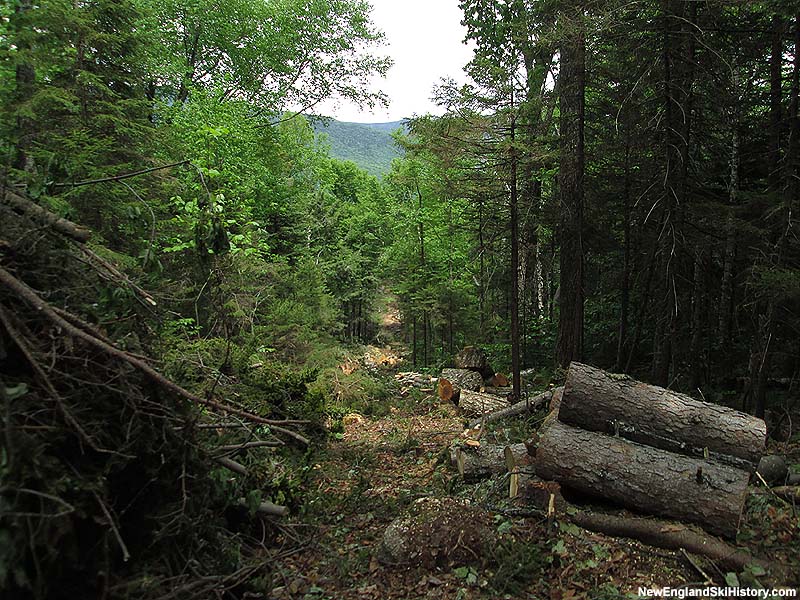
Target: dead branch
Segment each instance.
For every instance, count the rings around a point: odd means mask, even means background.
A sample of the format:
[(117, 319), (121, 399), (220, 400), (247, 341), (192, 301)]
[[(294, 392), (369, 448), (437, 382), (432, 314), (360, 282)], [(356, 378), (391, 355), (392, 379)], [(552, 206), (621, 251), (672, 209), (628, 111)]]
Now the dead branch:
[(800, 503), (800, 486), (779, 486), (771, 489), (771, 491), (777, 496), (789, 502), (793, 502)]
[(129, 173), (91, 180), (87, 180), (71, 183), (57, 183), (52, 186), (58, 188), (71, 187), (78, 187), (107, 182), (115, 182), (157, 171), (184, 165), (189, 164), (190, 160), (183, 160), (183, 161), (161, 166), (153, 167)]
[(82, 244), (87, 242), (91, 236), (90, 230), (54, 214), (20, 193), (4, 187), (4, 192), (2, 196), (2, 202), (7, 205), (18, 214), (23, 215), (40, 224), (47, 226), (60, 233)]
[(253, 448), (268, 447), (278, 447), (284, 444), (279, 440), (277, 441), (257, 441), (247, 442), (239, 444), (235, 444), (218, 446), (215, 450), (224, 451), (239, 451)]
[(750, 565), (757, 565), (776, 573), (780, 571), (779, 566), (764, 560), (753, 557), (749, 552), (731, 545), (715, 537), (695, 531), (684, 525), (639, 517), (624, 517), (576, 510), (575, 514), (566, 515), (571, 521), (582, 528), (616, 537), (624, 537), (638, 540), (648, 545), (673, 550), (683, 549), (693, 554), (704, 556), (717, 562), (725, 570), (740, 572)]
[(247, 468), (240, 463), (231, 459), (224, 457), (220, 457), (214, 459), (217, 463), (231, 471), (235, 473), (243, 476), (247, 476)]
[(81, 340), (100, 351), (120, 359), (134, 367), (155, 383), (179, 396), (196, 404), (241, 417), (253, 422), (269, 425), (271, 430), (287, 436), (306, 446), (311, 444), (305, 436), (279, 426), (286, 421), (270, 420), (237, 408), (195, 395), (162, 375), (142, 360), (80, 329), (56, 313), (50, 305), (39, 297), (31, 288), (0, 266), (0, 282), (56, 325), (73, 337)]
[[(274, 503), (268, 501), (264, 501), (257, 507), (256, 512), (266, 516), (278, 516), (282, 517), (287, 515), (289, 511), (288, 507), (274, 504)], [(241, 498), (238, 503), (242, 506), (247, 506), (245, 499)]]
[(37, 378), (48, 394), (54, 401), (64, 419), (87, 445), (98, 452), (110, 452), (100, 448), (72, 415), (63, 402), (61, 397), (31, 351), (27, 344), (17, 330), (10, 315), (0, 305), (0, 320), (10, 337), (25, 357), (35, 374)]

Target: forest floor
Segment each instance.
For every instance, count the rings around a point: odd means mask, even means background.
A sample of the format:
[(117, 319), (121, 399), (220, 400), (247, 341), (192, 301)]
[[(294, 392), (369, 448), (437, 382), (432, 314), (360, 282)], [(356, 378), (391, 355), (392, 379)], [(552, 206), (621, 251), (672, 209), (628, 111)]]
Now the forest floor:
[[(307, 495), (303, 509), (292, 523), (280, 525), (278, 541), (296, 550), (274, 567), (272, 600), (358, 600), (427, 599), (458, 600), (499, 599), (604, 600), (639, 597), (640, 588), (699, 587), (708, 583), (708, 572), (718, 585), (727, 579), (713, 564), (680, 552), (657, 549), (635, 541), (589, 532), (567, 522), (508, 516), (507, 480), (503, 475), (475, 484), (464, 483), (450, 464), (449, 448), (462, 437), (465, 423), (452, 404), (440, 402), (433, 389), (403, 389), (363, 414), (353, 413), (343, 416), (343, 432), (335, 436), (317, 456), (306, 485)], [(489, 511), (494, 544), (472, 560), (454, 562), (446, 557), (417, 567), (388, 564), (381, 548), (386, 528), (423, 499), (455, 498)], [(800, 562), (800, 520), (793, 506), (778, 505), (766, 492), (750, 496), (740, 530), (740, 538), (754, 554), (786, 565)], [(500, 444), (528, 440), (546, 416), (544, 412), (524, 420), (520, 418), (489, 427), (485, 437)], [(368, 347), (360, 368), (380, 370), (388, 381), (402, 366), (403, 345), (395, 342), (383, 347)], [(389, 300), (382, 314), (380, 343), (397, 340), (400, 323), (396, 305)], [(781, 454), (800, 464), (800, 441), (771, 447), (770, 453)]]
[(566, 523), (547, 523), (542, 519), (494, 517), (495, 526), (504, 541), (490, 554), (468, 566), (443, 564), (431, 567), (388, 566), (379, 560), (382, 538), (387, 526), (419, 498), (452, 496), (470, 499), (478, 505), (502, 502), (506, 487), (498, 480), (472, 485), (461, 483), (446, 459), (448, 447), (462, 435), (463, 423), (450, 405), (442, 404), (434, 394), (422, 392), (397, 397), (384, 416), (370, 417), (355, 414), (344, 417), (345, 430), (340, 440), (332, 441), (313, 469), (308, 503), (298, 525), (283, 528), (284, 542), (290, 536), (304, 548), (275, 568), (273, 598), (277, 600), (300, 599), (362, 600), (426, 598), (462, 600), (484, 598), (538, 598), (565, 599), (635, 597), (639, 587), (678, 586), (702, 580), (680, 553), (658, 550), (638, 543), (588, 532)]

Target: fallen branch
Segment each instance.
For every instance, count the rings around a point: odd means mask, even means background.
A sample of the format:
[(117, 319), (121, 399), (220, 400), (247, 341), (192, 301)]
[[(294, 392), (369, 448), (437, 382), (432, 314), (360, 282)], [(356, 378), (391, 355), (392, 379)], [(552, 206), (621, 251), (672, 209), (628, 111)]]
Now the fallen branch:
[(508, 407), (489, 414), (483, 417), (474, 419), (469, 425), (472, 429), (478, 426), (482, 423), (488, 423), (531, 412), (534, 412), (549, 402), (555, 392), (564, 388), (556, 388), (542, 393), (534, 397), (516, 403)]
[(771, 492), (775, 495), (789, 502), (800, 503), (800, 486), (779, 486), (777, 487), (771, 488)]
[(247, 468), (240, 463), (231, 459), (225, 457), (222, 457), (214, 459), (217, 463), (231, 471), (235, 473), (243, 476), (247, 476)]
[(637, 540), (651, 546), (674, 550), (683, 549), (695, 555), (702, 555), (719, 563), (723, 570), (740, 572), (750, 565), (757, 565), (776, 573), (780, 573), (780, 568), (776, 565), (764, 560), (756, 558), (745, 550), (733, 546), (715, 537), (697, 532), (684, 525), (639, 517), (625, 517), (580, 511), (566, 515), (573, 523), (585, 529), (617, 537), (624, 537)]
[[(713, 560), (724, 571), (741, 572), (750, 565), (757, 565), (771, 572), (774, 584), (786, 584), (790, 579), (782, 566), (753, 556), (746, 550), (738, 548), (715, 537), (695, 530), (678, 523), (647, 518), (628, 516), (619, 516), (578, 510), (563, 499), (559, 491), (550, 494), (550, 505), (554, 505), (558, 511), (557, 517), (571, 522), (584, 529), (614, 537), (633, 539), (649, 546), (671, 550), (681, 550)], [(548, 511), (546, 506), (535, 505), (524, 508), (514, 508), (486, 507), (493, 511), (513, 517), (538, 518), (547, 517)]]
[(271, 426), (271, 430), (287, 436), (306, 446), (310, 445), (310, 441), (300, 434), (279, 426), (288, 422), (267, 419), (246, 411), (208, 399), (202, 398), (188, 391), (162, 375), (141, 359), (131, 355), (113, 345), (98, 338), (74, 325), (59, 315), (50, 304), (41, 299), (31, 288), (0, 266), (0, 282), (56, 325), (73, 337), (83, 341), (104, 353), (111, 355), (133, 366), (152, 381), (164, 388), (194, 403), (238, 416), (250, 421)]
[(217, 447), (216, 450), (225, 451), (236, 451), (254, 448), (265, 447), (278, 447), (284, 444), (280, 441), (253, 441), (239, 444), (225, 445)]
[(87, 242), (91, 236), (90, 230), (54, 214), (18, 192), (5, 188), (1, 201), (17, 213), (28, 217), (38, 223), (47, 226), (60, 233), (82, 244)]
[[(274, 503), (267, 501), (262, 501), (256, 509), (257, 513), (267, 516), (277, 516), (282, 517), (287, 515), (289, 511), (288, 507), (274, 504)], [(248, 506), (244, 498), (239, 500), (239, 505), (247, 507)]]

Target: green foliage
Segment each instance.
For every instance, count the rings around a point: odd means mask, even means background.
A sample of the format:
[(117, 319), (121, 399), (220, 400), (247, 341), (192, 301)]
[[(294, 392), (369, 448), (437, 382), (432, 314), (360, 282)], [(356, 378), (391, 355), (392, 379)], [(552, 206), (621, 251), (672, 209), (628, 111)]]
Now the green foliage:
[(346, 374), (337, 366), (321, 370), (316, 380), (309, 386), (310, 391), (320, 395), (325, 398), (325, 412), (334, 417), (340, 417), (352, 412), (359, 413), (365, 415), (382, 416), (388, 413), (388, 401), (392, 391), (388, 383), (362, 369)]
[(404, 121), (373, 124), (350, 123), (331, 120), (314, 124), (314, 129), (324, 142), (330, 144), (330, 155), (340, 160), (353, 162), (361, 169), (377, 177), (387, 174), (391, 168), (392, 161), (400, 157), (400, 153), (394, 143), (391, 133), (403, 127)]

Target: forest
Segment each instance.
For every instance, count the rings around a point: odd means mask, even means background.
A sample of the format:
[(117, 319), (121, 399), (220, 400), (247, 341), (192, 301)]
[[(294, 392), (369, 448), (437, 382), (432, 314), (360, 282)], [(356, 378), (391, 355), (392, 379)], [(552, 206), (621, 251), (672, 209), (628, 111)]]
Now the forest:
[(9, 0), (0, 4), (0, 597), (12, 599), (229, 599), (548, 598), (552, 600), (636, 598), (669, 587), (685, 594), (724, 587), (730, 597), (772, 591), (791, 598), (800, 578), (800, 238), (794, 224), (800, 208), (800, 11), (789, 0), (459, 0), (467, 41), (474, 50), (464, 85), (446, 77), (431, 91), (441, 111), (399, 122), (389, 149), (364, 134), (361, 164), (332, 157), (333, 133), (342, 127), (319, 110), (336, 99), (370, 109), (389, 99), (368, 82), (391, 73), (392, 60), (366, 0)]

